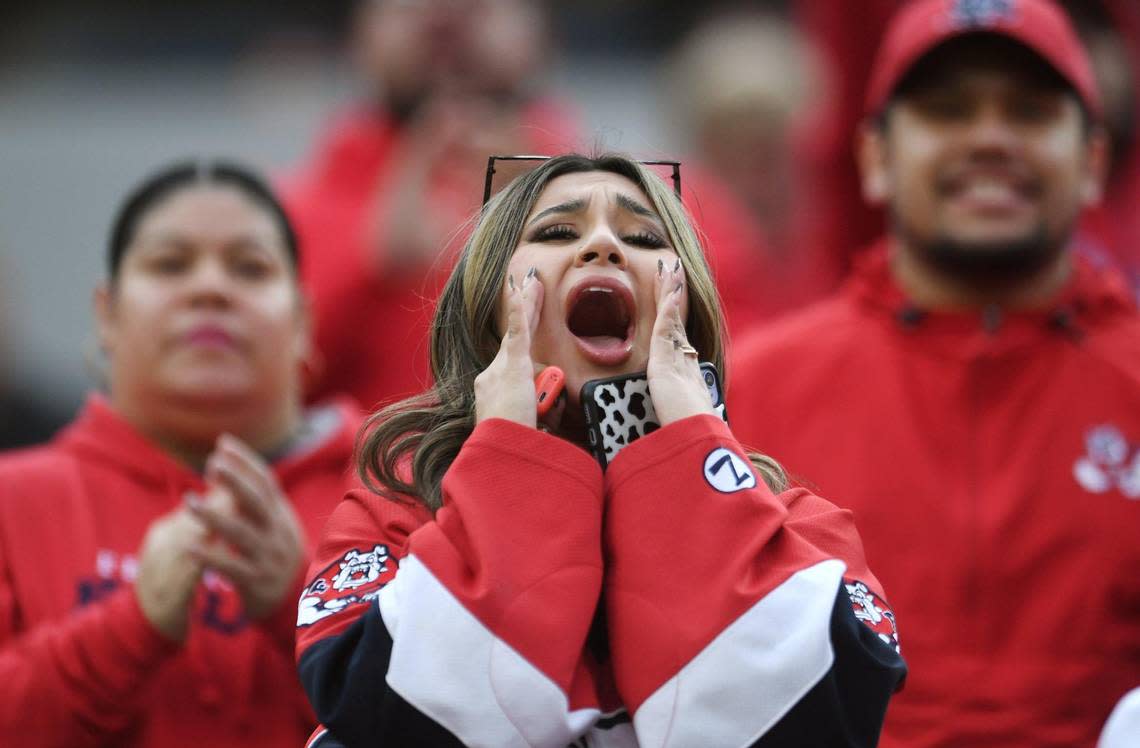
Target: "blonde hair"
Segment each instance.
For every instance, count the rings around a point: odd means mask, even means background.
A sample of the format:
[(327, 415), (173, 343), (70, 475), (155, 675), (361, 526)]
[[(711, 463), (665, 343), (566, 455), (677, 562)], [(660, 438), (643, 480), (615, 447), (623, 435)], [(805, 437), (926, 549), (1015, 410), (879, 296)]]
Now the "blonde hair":
[[(362, 480), (374, 492), (394, 498), (411, 495), (432, 510), (440, 508), (442, 478), (474, 427), (474, 379), (494, 359), (501, 342), (496, 330), (497, 308), (511, 258), (520, 240), (523, 225), (549, 181), (565, 174), (604, 171), (626, 177), (639, 186), (652, 203), (685, 270), (690, 300), (686, 327), (690, 343), (698, 350), (701, 360), (713, 362), (724, 373), (724, 325), (716, 289), (695, 230), (679, 198), (657, 175), (630, 158), (612, 153), (594, 157), (572, 154), (551, 158), (507, 186), (485, 206), (439, 298), (431, 333), (430, 352), (434, 387), (423, 393), (383, 408), (368, 419), (358, 445), (358, 467)], [(784, 472), (772, 458), (752, 453), (751, 460), (773, 491), (783, 490), (788, 483)]]

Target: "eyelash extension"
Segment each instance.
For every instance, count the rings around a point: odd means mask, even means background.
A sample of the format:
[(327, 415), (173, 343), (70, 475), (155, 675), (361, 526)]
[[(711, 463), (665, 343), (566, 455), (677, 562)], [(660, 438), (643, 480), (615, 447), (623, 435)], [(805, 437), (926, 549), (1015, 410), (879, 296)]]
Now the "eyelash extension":
[(532, 236), (532, 241), (545, 241), (571, 239), (578, 238), (578, 233), (568, 226), (560, 224), (540, 229)]
[(669, 245), (663, 238), (651, 232), (644, 231), (624, 237), (624, 241), (631, 244), (656, 249), (665, 248)]

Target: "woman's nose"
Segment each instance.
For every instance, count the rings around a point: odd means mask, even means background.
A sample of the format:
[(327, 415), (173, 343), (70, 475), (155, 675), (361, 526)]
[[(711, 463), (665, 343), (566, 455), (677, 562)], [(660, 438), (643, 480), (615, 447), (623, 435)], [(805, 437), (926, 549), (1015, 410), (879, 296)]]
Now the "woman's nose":
[(228, 275), (225, 268), (219, 263), (207, 262), (198, 262), (187, 280), (187, 290), (191, 303), (198, 305), (205, 304), (215, 305), (229, 303), (232, 290), (232, 280)]
[(608, 227), (599, 227), (590, 233), (585, 242), (578, 251), (575, 264), (582, 265), (594, 263), (603, 264), (611, 264), (625, 270), (627, 264), (627, 257), (621, 246), (620, 242)]

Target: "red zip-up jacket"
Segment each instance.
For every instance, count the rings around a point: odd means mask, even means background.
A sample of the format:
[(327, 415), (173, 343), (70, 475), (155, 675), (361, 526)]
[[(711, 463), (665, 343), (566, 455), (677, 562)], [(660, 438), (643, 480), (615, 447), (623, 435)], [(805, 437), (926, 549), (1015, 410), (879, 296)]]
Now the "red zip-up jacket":
[(1091, 748), (1115, 701), (1140, 681), (1140, 321), (1121, 280), (1078, 262), (1071, 283), (1045, 309), (1019, 312), (928, 312), (911, 305), (892, 280), (884, 247), (866, 256), (841, 294), (743, 340), (734, 358), (729, 391), (733, 429), (744, 442), (778, 458), (790, 472), (853, 511), (873, 567), (889, 590), (894, 609), (907, 624), (903, 644), (910, 669), (907, 690), (890, 704), (882, 746), (962, 748)]
[[(286, 594), (278, 613), (255, 625), (244, 618), (236, 591), (219, 577), (207, 576), (194, 603), (188, 638), (183, 647), (166, 640), (144, 619), (131, 583), (137, 573), (139, 547), (150, 522), (180, 505), (185, 491), (204, 489), (200, 476), (174, 460), (121, 419), (101, 397), (91, 398), (77, 420), (46, 446), (0, 455), (0, 694), (0, 746), (155, 746), (159, 747), (300, 746), (315, 723), (295, 674), (292, 655), (296, 593)], [(345, 403), (310, 412), (307, 420), (312, 436), (273, 465), (312, 546), (338, 498), (351, 485), (350, 458), (359, 415)]]
[(477, 425), (443, 479), (444, 507), (433, 517), (417, 503), (352, 492), (330, 519), (299, 609), (297, 653), (303, 683), (324, 726), (312, 746), (459, 746), (562, 748), (568, 745), (619, 748), (642, 746), (874, 746), (887, 700), (905, 674), (890, 611), (863, 555), (850, 515), (802, 489), (773, 495), (756, 475), (723, 420), (695, 415), (643, 437), (620, 452), (604, 475), (589, 454), (562, 439), (497, 418)]

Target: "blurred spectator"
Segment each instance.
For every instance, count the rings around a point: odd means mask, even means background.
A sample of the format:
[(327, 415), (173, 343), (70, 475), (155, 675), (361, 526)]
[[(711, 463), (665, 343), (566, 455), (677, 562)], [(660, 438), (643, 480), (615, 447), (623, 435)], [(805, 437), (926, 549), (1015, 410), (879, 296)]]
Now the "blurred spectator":
[[(799, 148), (798, 159), (806, 186), (796, 199), (811, 208), (818, 218), (812, 241), (825, 248), (844, 272), (850, 265), (853, 253), (873, 240), (883, 229), (883, 216), (880, 210), (863, 203), (853, 150), (853, 136), (863, 115), (862, 104), (874, 53), (886, 23), (902, 0), (863, 0), (854, 19), (851, 4), (845, 0), (797, 0), (795, 17), (821, 50), (829, 81), (828, 99)], [(1113, 135), (1113, 161), (1103, 205), (1089, 212), (1076, 239), (1080, 250), (1099, 260), (1110, 255), (1140, 289), (1140, 213), (1134, 209), (1140, 197), (1140, 154), (1135, 146), (1138, 132), (1135, 111), (1140, 74), (1140, 8), (1134, 0), (1068, 0), (1062, 3), (1074, 16), (1105, 92), (1107, 122)], [(947, 0), (947, 6), (972, 4), (963, 0)], [(993, 3), (972, 3), (983, 9)]]
[(550, 48), (543, 7), (532, 0), (429, 0), (409, 4), (398, 0), (357, 0), (351, 31), (351, 54), (368, 89), (365, 101), (341, 115), (330, 127), (309, 162), (285, 183), (287, 202), (305, 249), (303, 277), (313, 297), (317, 346), (324, 359), (310, 396), (346, 390), (367, 406), (423, 390), (427, 382), (426, 333), (434, 297), (446, 273), (463, 225), (479, 208), (487, 156), (494, 153), (560, 152), (574, 147), (577, 128), (567, 108), (539, 90), (537, 78)]
[(791, 147), (810, 101), (824, 95), (814, 52), (790, 21), (776, 14), (739, 11), (714, 15), (691, 31), (681, 42), (669, 61), (669, 104), (684, 139), (702, 164), (722, 178), (760, 223), (768, 240), (767, 253), (776, 262), (788, 262), (794, 247), (796, 172)]
[(309, 347), (307, 311), (297, 278), (297, 246), (282, 209), (260, 180), (238, 167), (187, 163), (156, 173), (127, 199), (114, 224), (107, 258), (109, 277), (95, 293), (95, 315), (106, 364), (107, 393), (92, 395), (80, 415), (49, 444), (0, 456), (0, 739), (0, 746), (269, 746), (302, 745), (314, 721), (293, 668), (293, 630), (302, 578), (320, 526), (352, 481), (349, 462), (360, 414), (345, 402), (302, 410), (301, 375)]
[(1114, 703), (1136, 683), (1140, 660), (1140, 319), (1122, 278), (1073, 249), (1080, 213), (1101, 198), (1108, 152), (1092, 65), (1061, 9), (1047, 0), (978, 1), (914, 0), (890, 22), (876, 61), (858, 140), (863, 194), (891, 216), (888, 231), (858, 262), (842, 292), (759, 333), (738, 348), (729, 393), (735, 432), (855, 513), (871, 564), (886, 564), (881, 577), (899, 617), (912, 622), (901, 649), (911, 667), (905, 691), (890, 703), (882, 747), (1091, 748)]
[[(737, 226), (736, 235), (755, 222), (748, 245), (740, 248), (739, 262), (751, 272), (743, 274), (736, 268), (731, 274), (748, 278), (738, 302), (734, 278), (723, 272), (718, 275), (730, 323), (734, 329), (805, 303), (831, 289), (839, 278), (827, 257), (811, 253), (818, 245), (800, 240), (807, 221), (814, 220), (813, 211), (796, 211), (797, 178), (792, 145), (810, 97), (819, 96), (821, 83), (812, 49), (786, 18), (773, 14), (739, 10), (714, 14), (690, 32), (672, 54), (666, 70), (668, 105), (691, 151), (685, 163), (696, 187), (705, 195), (702, 204), (718, 201), (739, 202), (741, 210), (729, 220)], [(736, 236), (719, 236), (724, 222), (704, 219), (713, 255), (733, 255)], [(722, 182), (723, 190), (709, 183)]]

